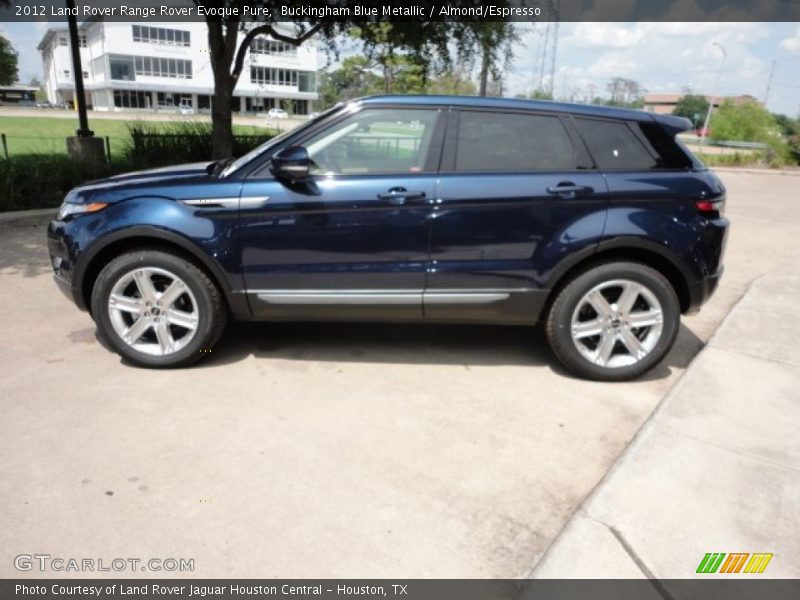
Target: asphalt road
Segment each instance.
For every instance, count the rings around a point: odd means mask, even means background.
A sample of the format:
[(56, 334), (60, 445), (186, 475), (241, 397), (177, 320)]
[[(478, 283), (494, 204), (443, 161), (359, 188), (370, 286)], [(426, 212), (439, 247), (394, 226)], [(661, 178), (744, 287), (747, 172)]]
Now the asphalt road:
[[(184, 371), (151, 371), (131, 368), (97, 342), (93, 322), (61, 296), (51, 279), (42, 225), (0, 226), (0, 312), (5, 336), (0, 351), (0, 577), (42, 576), (14, 570), (15, 555), (41, 553), (67, 559), (194, 558), (193, 577), (515, 577), (527, 574), (579, 504), (594, 487), (748, 285), (757, 276), (800, 256), (800, 205), (797, 201), (798, 176), (722, 174), (729, 189), (728, 214), (734, 222), (721, 289), (700, 314), (685, 318), (677, 344), (664, 363), (641, 381), (623, 384), (588, 383), (566, 375), (548, 351), (541, 329), (439, 326), (246, 324), (231, 328), (209, 361)], [(125, 575), (87, 572), (69, 576)], [(165, 576), (165, 572), (138, 572), (141, 576)]]

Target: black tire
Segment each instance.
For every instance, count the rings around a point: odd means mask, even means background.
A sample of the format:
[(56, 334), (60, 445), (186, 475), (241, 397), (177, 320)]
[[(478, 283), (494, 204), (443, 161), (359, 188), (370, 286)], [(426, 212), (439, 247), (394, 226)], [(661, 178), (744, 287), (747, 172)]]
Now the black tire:
[[(585, 379), (605, 381), (623, 381), (637, 378), (651, 369), (662, 360), (674, 344), (680, 326), (680, 305), (674, 289), (670, 283), (661, 273), (643, 264), (632, 262), (611, 262), (599, 264), (574, 276), (558, 291), (547, 316), (546, 332), (549, 343), (558, 360), (572, 373)], [(628, 280), (640, 284), (649, 290), (660, 303), (663, 317), (661, 335), (648, 354), (633, 364), (615, 367), (603, 366), (593, 363), (579, 351), (572, 335), (572, 319), (578, 305), (587, 293), (597, 286), (615, 280)]]
[[(92, 313), (103, 341), (129, 362), (138, 366), (153, 368), (173, 368), (189, 366), (204, 357), (208, 356), (224, 330), (227, 320), (227, 309), (221, 292), (211, 279), (193, 263), (180, 256), (158, 249), (142, 249), (126, 253), (115, 258), (105, 266), (94, 283), (91, 300)], [(109, 309), (109, 298), (116, 283), (127, 274), (135, 270), (148, 267), (165, 270), (181, 279), (189, 289), (197, 306), (197, 325), (193, 336), (184, 347), (170, 354), (154, 355), (139, 351), (127, 344), (114, 329)]]

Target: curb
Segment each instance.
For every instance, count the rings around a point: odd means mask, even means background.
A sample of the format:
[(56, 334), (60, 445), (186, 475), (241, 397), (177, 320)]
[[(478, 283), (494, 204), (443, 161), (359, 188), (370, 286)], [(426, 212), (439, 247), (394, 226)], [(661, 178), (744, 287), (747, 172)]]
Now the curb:
[(32, 225), (44, 224), (56, 217), (57, 208), (16, 211), (0, 212), (0, 226), (9, 226)]
[(660, 414), (671, 400), (686, 385), (687, 375), (692, 372), (722, 328), (732, 317), (737, 308), (750, 292), (754, 284), (773, 271), (769, 271), (759, 276), (748, 284), (746, 288), (730, 309), (728, 313), (719, 323), (703, 347), (693, 359), (675, 383), (663, 396), (649, 416), (601, 478), (574, 511), (536, 562), (527, 569), (523, 576), (524, 579), (534, 579), (538, 568), (558, 544), (571, 523), (581, 514), (587, 514), (584, 510), (596, 496), (600, 494), (616, 472), (623, 467), (630, 454), (641, 442), (644, 435), (650, 428), (656, 416)]

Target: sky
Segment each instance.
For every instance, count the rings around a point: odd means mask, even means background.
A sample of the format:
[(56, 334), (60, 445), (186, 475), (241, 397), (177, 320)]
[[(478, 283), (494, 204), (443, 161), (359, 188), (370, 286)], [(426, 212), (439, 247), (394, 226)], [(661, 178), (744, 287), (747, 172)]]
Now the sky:
[[(556, 97), (569, 97), (582, 101), (594, 90), (594, 95), (607, 96), (606, 85), (613, 76), (637, 80), (646, 91), (655, 93), (680, 92), (688, 88), (696, 93), (749, 94), (763, 101), (773, 60), (775, 65), (767, 106), (771, 111), (797, 117), (800, 109), (800, 23), (747, 22), (641, 22), (634, 23), (582, 22), (560, 24), (555, 83)], [(514, 58), (505, 80), (505, 95), (528, 93), (537, 87), (540, 72), (539, 59), (544, 24), (519, 23), (521, 40), (515, 49)], [(20, 81), (27, 82), (33, 77), (42, 78), (41, 58), (36, 48), (47, 28), (61, 23), (0, 23), (0, 29), (19, 53)], [(727, 53), (723, 65), (723, 53), (715, 43), (721, 45)], [(714, 90), (719, 76), (719, 89)]]

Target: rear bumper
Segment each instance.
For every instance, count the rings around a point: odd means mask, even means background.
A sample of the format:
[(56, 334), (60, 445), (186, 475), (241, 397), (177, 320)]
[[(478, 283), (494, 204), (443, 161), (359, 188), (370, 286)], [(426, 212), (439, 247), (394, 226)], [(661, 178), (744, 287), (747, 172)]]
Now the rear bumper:
[(687, 282), (689, 294), (689, 302), (685, 312), (690, 313), (695, 312), (712, 297), (717, 288), (724, 271), (723, 260), (729, 234), (730, 222), (726, 217), (704, 220), (702, 233), (690, 250), (684, 257), (689, 270), (695, 274), (693, 278), (687, 278)]
[(724, 266), (720, 266), (717, 272), (713, 275), (693, 282), (689, 282), (689, 306), (686, 312), (688, 314), (695, 313), (712, 297), (718, 286), (724, 270)]

